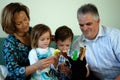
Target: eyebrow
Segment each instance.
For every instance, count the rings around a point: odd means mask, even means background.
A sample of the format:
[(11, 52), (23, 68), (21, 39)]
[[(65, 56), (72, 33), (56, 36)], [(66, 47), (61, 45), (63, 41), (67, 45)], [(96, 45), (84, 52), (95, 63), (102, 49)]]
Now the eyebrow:
[(84, 24), (78, 24), (81, 26), (87, 25), (91, 25), (92, 23), (93, 22), (89, 22)]

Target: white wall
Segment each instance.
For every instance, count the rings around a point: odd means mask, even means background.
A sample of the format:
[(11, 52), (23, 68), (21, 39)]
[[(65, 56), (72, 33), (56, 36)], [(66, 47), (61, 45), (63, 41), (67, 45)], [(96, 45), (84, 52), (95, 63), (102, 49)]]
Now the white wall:
[[(110, 26), (112, 27), (116, 27), (120, 29), (120, 5), (119, 7), (120, 0), (0, 0), (0, 14), (1, 16), (1, 12), (4, 6), (11, 2), (18, 2), (18, 1), (28, 6), (30, 10), (30, 16), (31, 18), (30, 25), (33, 26), (39, 23), (43, 23), (48, 25), (51, 28), (52, 32), (53, 35), (57, 27), (64, 25), (66, 25), (70, 27), (73, 31), (75, 35), (77, 35), (81, 34), (81, 31), (80, 31), (76, 16), (77, 9), (83, 4), (86, 3), (91, 3), (95, 4), (98, 8), (101, 19), (101, 23), (104, 25)], [(0, 29), (0, 37), (3, 37), (7, 35), (3, 32), (1, 26)]]

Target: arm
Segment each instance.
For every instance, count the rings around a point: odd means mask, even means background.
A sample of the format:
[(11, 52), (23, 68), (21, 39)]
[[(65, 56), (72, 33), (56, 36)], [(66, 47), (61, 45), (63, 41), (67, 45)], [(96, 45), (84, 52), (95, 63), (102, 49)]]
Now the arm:
[(35, 63), (31, 65), (26, 67), (26, 75), (29, 75), (33, 73), (37, 70), (42, 70), (47, 67), (48, 67), (52, 64), (54, 63), (55, 59), (54, 57), (50, 57), (50, 58), (43, 59), (39, 61), (38, 61)]
[[(6, 64), (7, 68), (9, 72), (10, 79), (25, 79), (26, 78), (25, 73), (25, 66), (29, 65), (29, 63), (23, 64), (25, 63), (22, 64), (22, 62), (24, 59), (26, 63), (27, 61), (29, 60), (25, 59), (24, 58), (23, 56), (23, 60), (19, 61), (19, 57), (20, 58), (22, 58), (22, 54), (21, 57), (19, 55), (19, 53), (22, 53), (18, 51), (17, 52), (16, 47), (15, 41), (12, 37), (12, 40), (6, 39), (3, 44), (2, 54), (5, 55), (2, 57), (4, 57)], [(24, 56), (26, 56), (25, 54)], [(24, 64), (24, 66), (22, 65)]]
[(55, 58), (55, 56), (54, 56), (47, 58), (39, 60), (38, 59), (37, 54), (35, 49), (32, 49), (29, 54), (28, 59), (29, 57), (30, 65), (32, 66), (28, 66), (26, 69), (26, 75), (28, 75), (37, 71), (37, 70), (41, 70), (40, 71), (49, 66), (51, 65), (49, 64), (53, 64), (56, 60), (54, 60)]
[(120, 75), (119, 75), (114, 79), (116, 80), (120, 80)]
[[(112, 36), (111, 38), (111, 42), (114, 54), (118, 63), (116, 64), (120, 64), (120, 31), (116, 31), (116, 32), (115, 36)], [(120, 74), (118, 74), (118, 76), (114, 79), (116, 80), (120, 80)]]
[(37, 69), (41, 70), (47, 67), (51, 64), (54, 63), (55, 58), (53, 57), (46, 59), (44, 59), (35, 63), (30, 66), (29, 65), (28, 54), (30, 49), (26, 48), (28, 47), (22, 47), (25, 45), (23, 45), (12, 38), (12, 40), (7, 39), (7, 41), (6, 39), (3, 45), (2, 53), (4, 56), (4, 57), (6, 64), (7, 68), (9, 72), (10, 79), (22, 79), (20, 80), (27, 78), (27, 76), (33, 73), (37, 70), (39, 70)]

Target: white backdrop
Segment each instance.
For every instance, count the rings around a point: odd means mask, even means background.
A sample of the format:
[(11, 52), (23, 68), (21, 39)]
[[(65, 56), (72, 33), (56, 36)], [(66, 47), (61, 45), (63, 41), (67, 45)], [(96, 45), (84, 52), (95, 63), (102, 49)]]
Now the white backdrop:
[[(120, 5), (119, 7), (120, 0), (0, 0), (0, 15), (3, 8), (5, 6), (9, 3), (12, 2), (20, 2), (24, 4), (29, 7), (30, 11), (30, 15), (31, 19), (30, 22), (30, 26), (33, 26), (39, 23), (43, 23), (47, 25), (51, 28), (52, 33), (53, 35), (57, 27), (64, 25), (66, 25), (70, 27), (73, 31), (75, 35), (77, 35), (81, 34), (81, 31), (80, 31), (76, 16), (77, 10), (79, 7), (85, 3), (92, 3), (96, 5), (99, 11), (100, 16), (101, 20), (101, 24), (112, 27), (115, 27), (120, 29)], [(2, 31), (1, 24), (0, 26), (0, 37), (3, 37), (8, 36)]]

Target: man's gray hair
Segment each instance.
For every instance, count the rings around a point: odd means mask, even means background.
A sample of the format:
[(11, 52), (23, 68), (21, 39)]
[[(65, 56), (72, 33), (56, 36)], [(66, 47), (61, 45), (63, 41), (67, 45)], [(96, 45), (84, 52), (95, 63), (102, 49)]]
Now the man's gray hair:
[(86, 15), (87, 13), (91, 13), (94, 17), (95, 20), (98, 20), (99, 18), (99, 14), (96, 6), (92, 4), (88, 3), (88, 4), (83, 5), (78, 9), (77, 14), (77, 18), (80, 16)]

